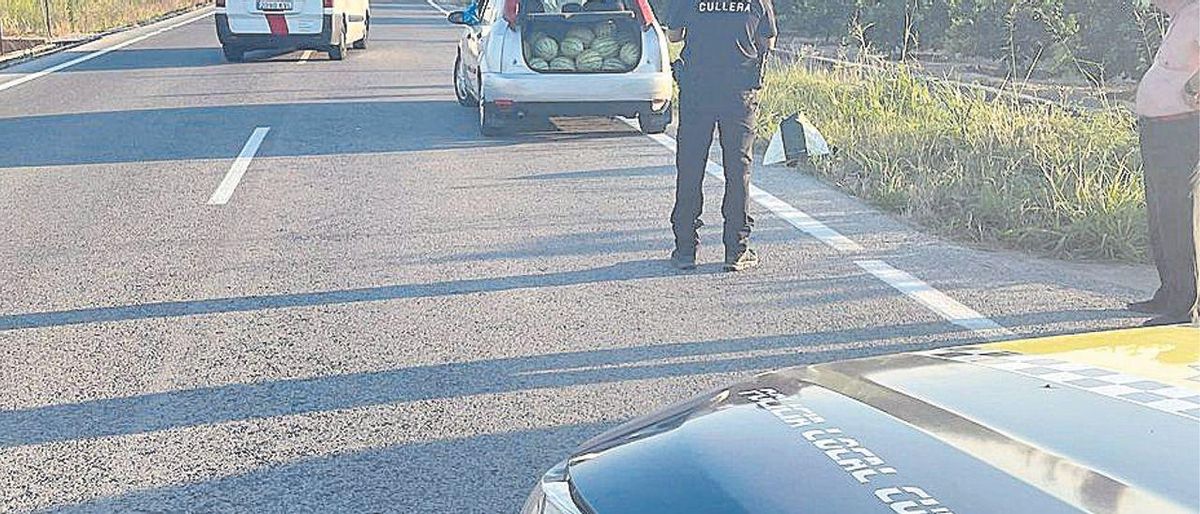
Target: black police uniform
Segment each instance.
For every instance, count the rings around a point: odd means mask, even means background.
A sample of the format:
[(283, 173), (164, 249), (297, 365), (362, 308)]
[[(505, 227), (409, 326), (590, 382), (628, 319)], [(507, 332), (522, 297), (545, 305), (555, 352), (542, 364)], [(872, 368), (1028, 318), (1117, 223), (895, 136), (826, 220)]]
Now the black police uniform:
[(723, 201), (725, 261), (730, 264), (746, 251), (753, 221), (747, 213), (754, 120), (758, 102), (757, 91), (762, 85), (763, 64), (768, 50), (759, 43), (778, 34), (771, 0), (671, 0), (667, 24), (671, 30), (684, 29), (685, 46), (680, 60), (674, 64), (680, 91), (676, 165), (678, 170), (676, 197), (672, 218), (676, 247), (676, 257), (682, 260), (694, 259), (703, 202), (702, 183), (715, 126), (719, 131), (723, 157), (725, 188)]

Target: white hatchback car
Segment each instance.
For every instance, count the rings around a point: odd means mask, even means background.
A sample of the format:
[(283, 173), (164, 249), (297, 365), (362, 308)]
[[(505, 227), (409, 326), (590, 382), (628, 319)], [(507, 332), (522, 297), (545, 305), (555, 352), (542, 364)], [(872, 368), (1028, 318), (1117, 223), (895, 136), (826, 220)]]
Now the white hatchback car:
[(327, 52), (332, 60), (343, 60), (350, 45), (357, 49), (365, 49), (370, 29), (370, 0), (216, 0), (216, 29), (226, 58), (230, 61), (241, 61), (246, 51), (260, 49), (308, 49)]
[(643, 133), (662, 133), (671, 122), (672, 77), (670, 71), (667, 40), (646, 0), (479, 0), (466, 11), (456, 11), (447, 16), (450, 22), (465, 26), (454, 68), (454, 87), (460, 104), (479, 108), (480, 130), (486, 135), (496, 135), (512, 128), (513, 123), (528, 116), (615, 116), (636, 117)]

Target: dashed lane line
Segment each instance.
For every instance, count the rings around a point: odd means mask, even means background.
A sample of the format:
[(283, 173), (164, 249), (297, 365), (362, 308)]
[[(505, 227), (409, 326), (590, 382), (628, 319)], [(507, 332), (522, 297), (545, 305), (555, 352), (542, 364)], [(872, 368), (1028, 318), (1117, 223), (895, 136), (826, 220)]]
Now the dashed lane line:
[(231, 198), (242, 177), (248, 169), (262, 142), (271, 127), (257, 127), (253, 132), (223, 179), (208, 201), (207, 205), (225, 205)]
[(4, 91), (23, 84), (80, 64), (140, 42), (155, 36), (204, 18), (212, 14), (212, 8), (205, 8), (197, 15), (189, 17), (179, 22), (169, 25), (134, 38), (47, 68), (0, 84), (0, 91)]

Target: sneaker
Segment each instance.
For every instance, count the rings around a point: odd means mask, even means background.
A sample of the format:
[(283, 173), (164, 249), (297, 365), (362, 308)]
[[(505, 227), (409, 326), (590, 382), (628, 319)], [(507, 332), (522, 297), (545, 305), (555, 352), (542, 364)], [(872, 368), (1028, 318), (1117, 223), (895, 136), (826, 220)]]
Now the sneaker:
[(677, 269), (682, 270), (692, 270), (696, 268), (695, 256), (683, 256), (678, 253), (678, 251), (673, 251), (670, 260), (672, 266)]
[(724, 270), (733, 272), (742, 271), (758, 265), (760, 261), (756, 252), (752, 249), (746, 249), (734, 259), (724, 264)]

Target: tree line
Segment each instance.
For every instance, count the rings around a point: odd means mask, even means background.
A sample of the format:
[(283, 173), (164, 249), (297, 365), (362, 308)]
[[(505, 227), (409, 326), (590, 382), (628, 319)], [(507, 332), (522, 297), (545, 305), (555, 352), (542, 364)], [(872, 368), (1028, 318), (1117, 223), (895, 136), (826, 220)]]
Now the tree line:
[[(1136, 78), (1149, 66), (1166, 26), (1165, 16), (1142, 0), (774, 0), (782, 32), (793, 35), (852, 46), (865, 45), (900, 59), (907, 59), (924, 52), (993, 59), (1003, 64), (1008, 73), (1020, 76), (1082, 77), (1094, 83), (1121, 77)], [(668, 0), (654, 0), (655, 8), (664, 13)]]

